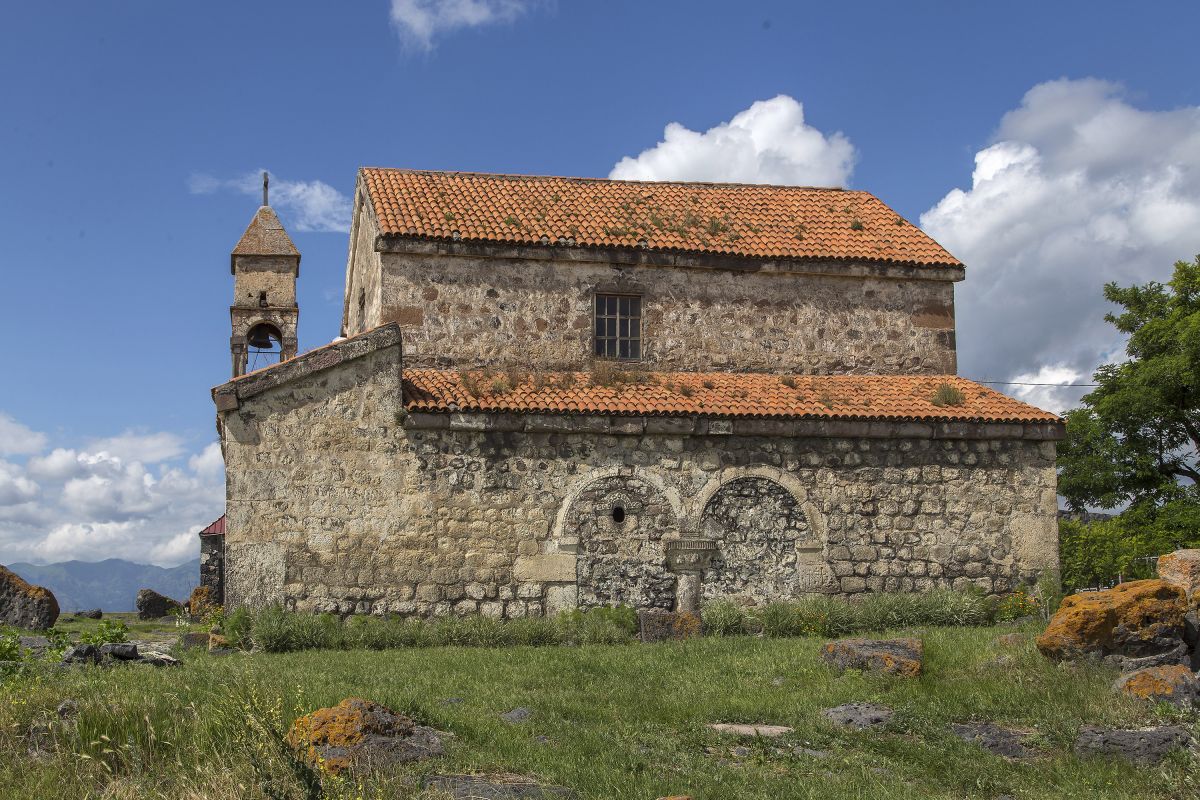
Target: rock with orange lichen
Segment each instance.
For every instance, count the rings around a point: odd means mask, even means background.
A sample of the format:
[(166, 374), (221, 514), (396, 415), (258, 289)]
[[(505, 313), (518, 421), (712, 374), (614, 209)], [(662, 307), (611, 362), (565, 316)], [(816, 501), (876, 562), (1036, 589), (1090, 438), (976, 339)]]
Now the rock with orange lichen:
[(46, 588), (29, 584), (7, 568), (0, 566), (0, 624), (31, 630), (44, 630), (53, 626), (59, 615), (59, 607), (55, 596)]
[(1104, 591), (1075, 594), (1064, 599), (1045, 630), (1036, 640), (1037, 648), (1047, 657), (1057, 661), (1093, 658), (1113, 663), (1126, 670), (1159, 665), (1186, 663), (1189, 651), (1183, 640), (1185, 608), (1184, 590), (1168, 582), (1156, 579), (1128, 582)]
[(347, 698), (335, 706), (320, 709), (295, 720), (286, 737), (286, 743), (313, 767), (331, 774), (339, 774), (348, 770), (369, 771), (444, 754), (442, 739), (449, 734), (416, 724), (413, 720), (372, 701), (359, 698)]
[(1184, 549), (1160, 556), (1157, 562), (1157, 569), (1159, 578), (1180, 587), (1189, 598), (1195, 599), (1200, 592), (1200, 549)]
[(210, 612), (217, 610), (220, 606), (216, 601), (215, 594), (209, 586), (202, 585), (195, 587), (188, 600), (184, 605), (190, 615), (194, 617), (201, 617)]
[(854, 669), (908, 677), (918, 677), (922, 671), (923, 657), (923, 642), (915, 638), (884, 640), (856, 639), (838, 640), (826, 643), (822, 649), (822, 656), (825, 661), (839, 670)]
[(1114, 683), (1114, 689), (1119, 692), (1143, 700), (1167, 702), (1178, 707), (1187, 707), (1197, 704), (1200, 699), (1200, 681), (1188, 667), (1180, 665), (1167, 665), (1140, 669), (1122, 676)]

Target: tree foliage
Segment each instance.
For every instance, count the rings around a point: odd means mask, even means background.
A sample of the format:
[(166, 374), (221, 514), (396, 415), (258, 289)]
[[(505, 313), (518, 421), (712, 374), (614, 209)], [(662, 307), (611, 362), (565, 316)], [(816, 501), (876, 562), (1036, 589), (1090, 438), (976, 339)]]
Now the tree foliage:
[(1074, 509), (1150, 504), (1158, 507), (1174, 501), (1196, 502), (1195, 484), (1200, 481), (1200, 317), (1200, 255), (1193, 262), (1177, 261), (1172, 279), (1166, 285), (1156, 282), (1124, 288), (1111, 283), (1104, 290), (1107, 299), (1123, 307), (1122, 313), (1105, 315), (1107, 320), (1128, 337), (1126, 361), (1101, 367), (1094, 375), (1098, 387), (1083, 399), (1083, 406), (1067, 415), (1067, 437), (1059, 449), (1059, 491)]
[(1194, 260), (1176, 262), (1171, 281), (1123, 288), (1111, 283), (1105, 286), (1105, 298), (1123, 308), (1120, 313), (1106, 315), (1106, 319), (1128, 337), (1126, 361), (1103, 366), (1093, 375), (1098, 387), (1083, 398), (1083, 405), (1067, 414), (1067, 436), (1059, 448), (1059, 492), (1076, 512), (1092, 507), (1125, 509), (1112, 520), (1085, 522), (1065, 520), (1060, 523), (1060, 547), (1064, 584), (1068, 589), (1114, 583), (1118, 579), (1151, 575), (1151, 557), (1179, 548), (1200, 545), (1200, 355), (1200, 255)]

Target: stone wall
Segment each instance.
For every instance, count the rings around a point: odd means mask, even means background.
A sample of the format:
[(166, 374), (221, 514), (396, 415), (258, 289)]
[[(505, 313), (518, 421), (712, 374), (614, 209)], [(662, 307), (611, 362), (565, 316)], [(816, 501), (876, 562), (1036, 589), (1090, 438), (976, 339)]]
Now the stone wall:
[(277, 307), (294, 307), (296, 303), (296, 284), (297, 258), (289, 256), (249, 256), (239, 255), (233, 257), (236, 264), (234, 279), (234, 306), (254, 308), (259, 307), (260, 293), (265, 292), (267, 296), (267, 305)]
[(515, 358), (551, 370), (586, 370), (592, 361), (593, 307), (595, 292), (642, 295), (644, 363), (658, 370), (725, 370), (808, 373), (953, 373), (955, 369), (953, 283), (943, 280), (914, 280), (666, 267), (619, 267), (597, 263), (384, 253), (378, 317), (363, 319), (365, 327), (397, 321), (405, 331), (407, 363), (414, 366), (471, 366), (512, 363)]
[(342, 358), (340, 347), (361, 346), (355, 340), (317, 352), (325, 368), (307, 373), (303, 358), (256, 378), (251, 375), (217, 398), (227, 470), (227, 599), (231, 605), (279, 602), (300, 610), (416, 615), (471, 613), (516, 617), (616, 601), (643, 606), (670, 607), (675, 581), (664, 565), (664, 539), (703, 535), (719, 539), (719, 554), (703, 580), (704, 597), (736, 593), (758, 602), (810, 592), (919, 591), (939, 586), (978, 586), (989, 592), (1004, 592), (1057, 566), (1054, 443), (1030, 426), (860, 426), (862, 435), (835, 435), (855, 428), (821, 422), (827, 435), (750, 435), (756, 424), (526, 415), (515, 421), (472, 415), (406, 415), (401, 411), (399, 343)]
[(200, 551), (199, 584), (210, 589), (215, 603), (224, 605), (224, 535), (216, 534), (206, 534), (200, 536)]
[(342, 335), (349, 336), (392, 321), (403, 327), (409, 366), (468, 366), (534, 364), (545, 370), (589, 369), (592, 359), (594, 293), (631, 293), (643, 296), (643, 363), (660, 370), (728, 370), (814, 374), (843, 373), (956, 373), (956, 354), (953, 285), (964, 276), (962, 269), (830, 262), (766, 261), (715, 256), (681, 256), (574, 248), (523, 248), (475, 243), (439, 244), (394, 241), (381, 237), (363, 186), (358, 187), (347, 270)]

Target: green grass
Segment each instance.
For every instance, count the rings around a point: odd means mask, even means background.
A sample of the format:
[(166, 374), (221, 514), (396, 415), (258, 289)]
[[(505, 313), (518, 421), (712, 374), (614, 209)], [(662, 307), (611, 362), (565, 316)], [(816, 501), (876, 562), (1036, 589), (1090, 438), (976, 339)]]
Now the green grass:
[[(309, 798), (278, 740), (294, 716), (354, 695), (371, 698), (454, 735), (445, 757), (357, 786), (326, 784), (326, 797), (416, 797), (405, 781), (424, 771), (498, 771), (528, 774), (575, 789), (583, 799), (640, 800), (685, 793), (699, 800), (726, 798), (996, 798), (1177, 798), (1197, 795), (1196, 763), (1178, 753), (1156, 768), (1076, 759), (1069, 750), (1080, 724), (1137, 725), (1193, 717), (1115, 697), (1109, 687), (1116, 673), (1096, 667), (1059, 667), (1042, 658), (1031, 645), (1036, 624), (1012, 628), (939, 628), (921, 632), (926, 643), (925, 675), (914, 680), (831, 672), (817, 657), (821, 638), (708, 637), (679, 643), (569, 647), (469, 647), (238, 654), (222, 657), (190, 652), (181, 668), (37, 669), (7, 679), (0, 691), (0, 793), (10, 797), (103, 798)], [(948, 724), (973, 718), (1032, 728), (1045, 755), (1033, 763), (1013, 764), (952, 737)], [(781, 744), (830, 751), (825, 760), (774, 754), (775, 742), (734, 741), (706, 731), (705, 722), (771, 722), (796, 728)], [(897, 712), (885, 731), (847, 732), (826, 725), (820, 710), (849, 701), (882, 702)], [(27, 756), (31, 723), (48, 716), (66, 698), (75, 698), (81, 715), (74, 730), (53, 722), (44, 756)], [(497, 716), (519, 705), (535, 710), (529, 723), (507, 726)], [(1002, 648), (993, 639), (1014, 629), (1028, 634), (1023, 646)], [(727, 751), (739, 743), (750, 747), (750, 756), (735, 760)]]

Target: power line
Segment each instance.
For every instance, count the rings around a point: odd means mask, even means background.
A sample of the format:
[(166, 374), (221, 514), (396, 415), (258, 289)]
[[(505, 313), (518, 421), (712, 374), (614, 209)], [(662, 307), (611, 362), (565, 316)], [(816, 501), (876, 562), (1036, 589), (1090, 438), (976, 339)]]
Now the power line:
[(1044, 386), (1064, 388), (1092, 388), (1100, 386), (1094, 383), (1084, 384), (1039, 383), (1027, 382), (1008, 382), (994, 381), (976, 380), (975, 382), (984, 384), (997, 385), (1037, 386)]

